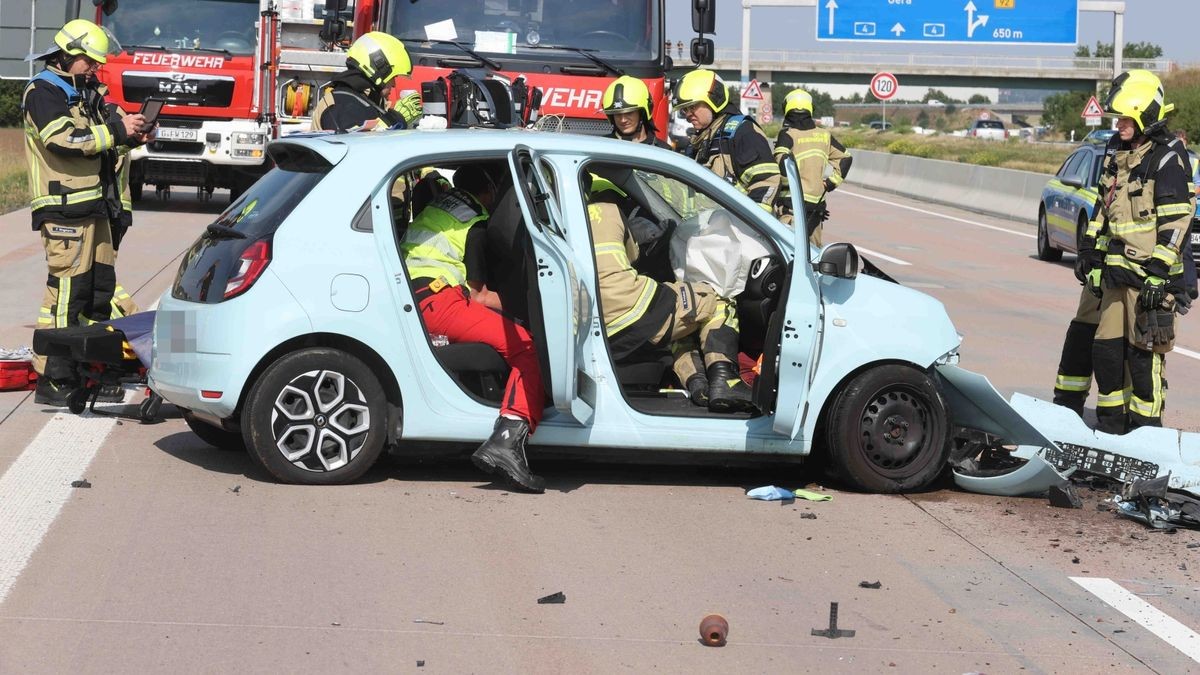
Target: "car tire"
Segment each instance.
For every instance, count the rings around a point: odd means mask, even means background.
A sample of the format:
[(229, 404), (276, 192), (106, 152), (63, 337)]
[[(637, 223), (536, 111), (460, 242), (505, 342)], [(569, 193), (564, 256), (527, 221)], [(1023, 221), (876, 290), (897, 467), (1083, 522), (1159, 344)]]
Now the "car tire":
[(237, 451), (246, 451), (246, 446), (242, 432), (231, 432), (208, 423), (200, 419), (190, 412), (183, 412), (182, 416), (189, 429), (205, 443), (220, 450)]
[(893, 493), (919, 490), (934, 481), (946, 466), (950, 449), (949, 430), (945, 404), (935, 384), (927, 374), (910, 366), (892, 364), (875, 367), (858, 374), (835, 397), (827, 413), (825, 440), (829, 462), (835, 474), (856, 488), (877, 493)]
[(264, 370), (251, 389), (242, 414), (243, 435), (250, 452), (270, 474), (282, 482), (312, 485), (343, 484), (357, 479), (377, 461), (384, 446), (388, 410), (385, 394), (375, 374), (354, 356), (333, 348), (309, 348), (285, 355)]
[(1044, 209), (1039, 210), (1037, 236), (1037, 258), (1040, 260), (1054, 262), (1061, 260), (1063, 251), (1052, 246), (1049, 239), (1047, 217)]

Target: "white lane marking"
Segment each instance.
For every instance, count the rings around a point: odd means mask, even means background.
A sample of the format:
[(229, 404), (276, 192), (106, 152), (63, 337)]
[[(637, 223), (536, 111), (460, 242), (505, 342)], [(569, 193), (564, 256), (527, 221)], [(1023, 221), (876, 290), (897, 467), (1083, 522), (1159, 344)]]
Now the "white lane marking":
[(115, 425), (115, 418), (89, 414), (77, 415), (60, 411), (51, 418), (0, 479), (0, 566), (0, 603), (1, 605), (62, 508), (72, 495), (71, 481), (81, 478), (98, 450)]
[(862, 247), (856, 245), (857, 250), (901, 266), (910, 266), (911, 263)]
[(1036, 235), (970, 220), (948, 215), (934, 211), (914, 207), (883, 199), (868, 196), (840, 189), (838, 193), (858, 198), (881, 203), (896, 207), (971, 225), (1027, 238), (1036, 238)]
[(1183, 356), (1195, 359), (1200, 361), (1200, 353), (1191, 350), (1176, 346), (1171, 353), (1177, 353)]
[(1175, 619), (1159, 610), (1108, 578), (1068, 577), (1073, 581), (1148, 630), (1190, 658), (1200, 663), (1200, 635)]

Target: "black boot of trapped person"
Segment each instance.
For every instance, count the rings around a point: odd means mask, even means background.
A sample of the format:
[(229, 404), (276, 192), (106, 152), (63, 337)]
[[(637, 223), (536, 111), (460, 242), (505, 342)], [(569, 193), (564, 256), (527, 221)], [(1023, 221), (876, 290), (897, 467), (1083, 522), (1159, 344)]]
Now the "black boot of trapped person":
[(1106, 433), (1116, 435), (1124, 435), (1129, 431), (1127, 417), (1123, 410), (1109, 414), (1104, 414), (1103, 409), (1097, 408), (1097, 425), (1095, 430)]
[(526, 445), (529, 432), (529, 424), (523, 420), (501, 417), (497, 420), (492, 435), (471, 456), (472, 462), (481, 470), (490, 474), (499, 473), (515, 486), (524, 491), (535, 493), (544, 493), (545, 479), (530, 473), (526, 456)]
[(40, 376), (37, 381), (34, 399), (35, 404), (59, 407), (68, 407), (69, 398), (77, 383), (55, 382), (46, 376)]
[(752, 390), (742, 379), (734, 363), (727, 361), (712, 363), (706, 371), (709, 384), (708, 395), (708, 406), (710, 411), (725, 413), (751, 411), (755, 410), (752, 398)]

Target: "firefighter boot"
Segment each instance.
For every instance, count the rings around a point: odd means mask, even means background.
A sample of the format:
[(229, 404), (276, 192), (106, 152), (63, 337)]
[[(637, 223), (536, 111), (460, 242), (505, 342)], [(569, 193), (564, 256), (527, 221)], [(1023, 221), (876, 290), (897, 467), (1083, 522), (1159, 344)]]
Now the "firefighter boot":
[(74, 383), (55, 382), (48, 377), (38, 377), (34, 400), (35, 404), (62, 407), (68, 406), (68, 400), (75, 387)]
[(525, 451), (530, 426), (523, 420), (500, 417), (496, 422), (492, 435), (472, 454), (471, 458), (476, 467), (485, 472), (490, 474), (499, 472), (511, 483), (522, 490), (533, 493), (543, 493), (545, 484), (544, 479), (531, 473), (529, 469)]
[(1097, 424), (1096, 431), (1102, 432), (1115, 435), (1125, 435), (1128, 431), (1127, 417), (1123, 410), (1118, 410), (1110, 414), (1103, 414), (1103, 410), (1097, 409)]
[(1083, 418), (1087, 392), (1073, 392), (1064, 392), (1057, 389), (1054, 391), (1053, 403), (1071, 410), (1081, 418)]
[(734, 412), (754, 411), (755, 407), (752, 399), (752, 391), (741, 378), (733, 362), (727, 361), (720, 361), (709, 365), (707, 369), (707, 376), (709, 384), (708, 395), (708, 406), (710, 411), (723, 413)]
[(704, 373), (698, 373), (688, 378), (686, 386), (690, 399), (695, 406), (707, 407), (708, 403), (709, 382)]

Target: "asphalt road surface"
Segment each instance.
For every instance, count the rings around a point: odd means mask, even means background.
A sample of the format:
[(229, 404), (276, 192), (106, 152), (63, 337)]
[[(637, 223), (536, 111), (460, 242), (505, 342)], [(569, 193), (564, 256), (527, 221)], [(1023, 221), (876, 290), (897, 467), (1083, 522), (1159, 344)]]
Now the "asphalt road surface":
[[(208, 448), (169, 409), (167, 422), (152, 426), (58, 413), (33, 404), (29, 392), (7, 392), (0, 402), (0, 673), (33, 672), (724, 672), (1186, 672), (1200, 669), (1198, 583), (1200, 535), (1155, 533), (1099, 509), (1105, 494), (1083, 490), (1083, 510), (1052, 509), (1045, 500), (984, 497), (955, 490), (949, 482), (918, 496), (877, 496), (845, 492), (803, 469), (597, 466), (532, 460), (550, 482), (545, 496), (515, 495), (490, 485), (462, 458), (382, 463), (357, 485), (321, 488), (273, 484), (245, 455)], [(1061, 340), (1079, 293), (1069, 265), (1036, 261), (1032, 227), (847, 186), (832, 196), (826, 241), (850, 240), (896, 279), (942, 299), (964, 338), (962, 366), (986, 374), (1000, 391), (1049, 398)], [(218, 209), (177, 191), (172, 203), (143, 202), (120, 256), (119, 280), (149, 307), (172, 280), (179, 256)], [(45, 273), (40, 244), (23, 211), (0, 217), (8, 236), (0, 244), (0, 345), (28, 344)], [(1198, 429), (1200, 329), (1185, 319), (1177, 353), (1168, 358), (1170, 425)], [(748, 500), (744, 490), (769, 483), (832, 494), (832, 501), (781, 503)], [(699, 644), (698, 623), (712, 611), (729, 618), (728, 645), (714, 649)], [(856, 633), (836, 640), (812, 635), (811, 629), (828, 627), (830, 602), (839, 602), (839, 627)], [(537, 604), (536, 599), (558, 591), (566, 596), (563, 604)], [(69, 482), (86, 477), (91, 488), (70, 488)]]

